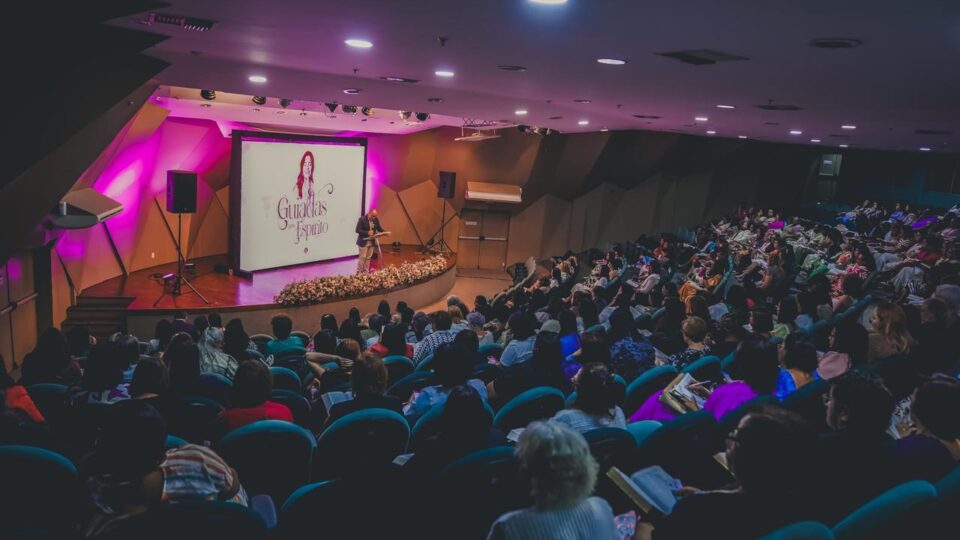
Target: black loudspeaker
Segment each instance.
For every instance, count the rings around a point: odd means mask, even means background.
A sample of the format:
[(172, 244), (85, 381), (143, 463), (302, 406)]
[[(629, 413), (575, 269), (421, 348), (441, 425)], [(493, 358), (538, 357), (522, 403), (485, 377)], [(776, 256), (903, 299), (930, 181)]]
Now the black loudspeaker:
[(455, 197), (456, 172), (440, 171), (439, 176), (438, 192), (437, 194), (438, 198), (447, 199), (451, 199)]
[(198, 177), (195, 172), (170, 170), (167, 175), (166, 207), (168, 212), (175, 213), (195, 213), (197, 208), (197, 185)]

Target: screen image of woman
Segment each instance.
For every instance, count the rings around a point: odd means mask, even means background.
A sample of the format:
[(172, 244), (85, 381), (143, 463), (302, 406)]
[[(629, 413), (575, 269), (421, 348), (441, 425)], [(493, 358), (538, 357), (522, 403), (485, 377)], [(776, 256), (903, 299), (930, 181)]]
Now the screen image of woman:
[(303, 190), (305, 181), (308, 182), (307, 191), (307, 199), (312, 200), (314, 196), (314, 181), (313, 177), (314, 159), (312, 152), (306, 151), (301, 158), (300, 165), (299, 174), (297, 178), (297, 195), (299, 200), (304, 198)]

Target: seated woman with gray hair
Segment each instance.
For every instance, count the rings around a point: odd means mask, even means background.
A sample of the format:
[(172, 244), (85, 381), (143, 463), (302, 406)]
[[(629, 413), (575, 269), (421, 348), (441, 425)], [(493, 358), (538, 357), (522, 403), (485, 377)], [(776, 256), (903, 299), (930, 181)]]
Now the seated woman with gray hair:
[(611, 507), (604, 499), (590, 496), (597, 479), (598, 467), (583, 436), (563, 424), (548, 421), (531, 423), (521, 435), (515, 453), (522, 472), (529, 481), (534, 504), (532, 508), (505, 513), (496, 520), (489, 531), (488, 540), (545, 540), (558, 538), (592, 540), (611, 540), (619, 538)]

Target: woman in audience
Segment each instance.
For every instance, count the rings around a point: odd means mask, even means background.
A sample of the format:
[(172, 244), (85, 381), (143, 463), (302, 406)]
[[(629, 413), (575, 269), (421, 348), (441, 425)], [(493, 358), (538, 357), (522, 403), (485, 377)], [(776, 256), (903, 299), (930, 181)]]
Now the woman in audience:
[(711, 352), (722, 360), (735, 351), (741, 341), (745, 339), (747, 335), (746, 331), (733, 313), (729, 313), (722, 316), (718, 324), (718, 334), (711, 347)]
[[(91, 347), (96, 344), (96, 339), (92, 337), (86, 327), (81, 325), (71, 327), (65, 334), (68, 344), (68, 350), (70, 355), (78, 360), (81, 365), (87, 356)], [(160, 319), (169, 325), (171, 322), (165, 319)], [(172, 335), (172, 325), (170, 325), (171, 331), (170, 335)]]
[(535, 337), (535, 331), (531, 317), (523, 312), (517, 312), (510, 316), (507, 327), (513, 337), (506, 345), (499, 361), (501, 366), (505, 368), (527, 361), (532, 357)]
[(890, 303), (883, 303), (877, 306), (870, 320), (871, 327), (869, 335), (868, 362), (874, 362), (895, 355), (908, 353), (913, 344), (913, 339), (907, 328), (906, 316), (902, 308), (898, 305)]
[(910, 412), (913, 423), (913, 433), (896, 441), (894, 451), (895, 459), (901, 471), (900, 481), (919, 479), (936, 482), (955, 469), (960, 461), (960, 416), (956, 415), (960, 408), (960, 382), (957, 378), (937, 373), (922, 383), (913, 394)]
[(578, 333), (579, 331), (576, 314), (571, 309), (564, 309), (559, 312), (557, 321), (560, 323), (560, 337)]
[(152, 358), (145, 358), (139, 362), (135, 368), (129, 391), (131, 399), (141, 400), (153, 406), (166, 421), (172, 419), (173, 407), (169, 393), (169, 377), (167, 367), (159, 360)]
[(820, 495), (824, 503), (824, 523), (832, 524), (896, 483), (896, 470), (893, 458), (893, 440), (888, 434), (895, 401), (880, 379), (874, 375), (857, 371), (850, 371), (832, 381), (831, 388), (825, 397), (827, 425), (834, 431), (820, 436), (819, 472)]
[(572, 392), (573, 388), (569, 378), (564, 376), (562, 364), (562, 349), (559, 336), (551, 332), (542, 332), (536, 336), (532, 360), (505, 369), (499, 377), (487, 385), (488, 397), (491, 403), (503, 404), (524, 391), (535, 387), (546, 386), (557, 388), (566, 395)]
[(784, 339), (790, 334), (798, 331), (798, 327), (796, 323), (796, 319), (798, 315), (798, 308), (796, 296), (784, 296), (779, 303), (777, 313), (777, 321), (770, 335)]
[[(177, 397), (184, 397), (198, 394), (200, 372), (200, 357), (199, 348), (190, 340), (189, 335), (181, 333), (174, 337), (163, 356), (163, 362), (168, 368), (171, 394)], [(176, 336), (184, 336), (188, 341), (181, 342)]]
[(157, 321), (154, 338), (148, 342), (145, 354), (152, 355), (162, 353), (166, 348), (175, 332), (172, 322), (168, 319), (163, 318)]
[(764, 407), (747, 413), (726, 439), (726, 457), (738, 486), (733, 490), (703, 492), (691, 487), (683, 487), (679, 500), (670, 515), (654, 524), (644, 521), (638, 522), (634, 540), (679, 540), (715, 538), (732, 539), (753, 539), (791, 523), (812, 519), (815, 515), (813, 492), (810, 477), (815, 467), (811, 458), (815, 450), (815, 436), (799, 415), (778, 408)]
[(710, 354), (710, 346), (705, 341), (707, 334), (707, 324), (703, 319), (697, 316), (690, 316), (683, 321), (682, 328), (683, 335), (687, 348), (684, 350), (668, 357), (668, 363), (680, 370), (699, 359)]
[(210, 327), (208, 318), (204, 315), (199, 315), (194, 319), (193, 324), (196, 336), (202, 337), (206, 329)]
[(682, 323), (685, 317), (686, 310), (683, 303), (677, 299), (667, 298), (664, 302), (664, 313), (655, 321), (651, 340), (652, 344), (665, 354), (674, 354), (683, 350), (684, 346), (682, 331)]
[(224, 340), (223, 331), (217, 328), (206, 328), (203, 333), (199, 343), (201, 372), (204, 373), (216, 373), (232, 379), (238, 367), (238, 360), (223, 351)]
[(636, 324), (629, 308), (621, 307), (614, 311), (609, 321), (611, 328), (607, 340), (609, 347), (609, 368), (614, 372), (624, 378), (628, 384), (640, 375), (654, 366), (656, 353), (653, 346), (636, 331)]
[(482, 295), (477, 295), (475, 298), (474, 310), (472, 311), (482, 314), (486, 320), (492, 319), (493, 311), (486, 297)]
[(859, 276), (855, 274), (847, 274), (842, 277), (842, 282), (840, 286), (841, 293), (837, 296), (833, 298), (833, 313), (839, 313), (853, 306), (862, 294), (863, 279)]
[(434, 369), (436, 379), (440, 384), (426, 387), (421, 392), (414, 392), (409, 401), (404, 408), (404, 414), (411, 426), (432, 407), (445, 402), (449, 393), (454, 387), (465, 384), (473, 387), (484, 402), (488, 401), (486, 388), (483, 382), (478, 379), (472, 378), (473, 364), (470, 353), (463, 346), (457, 343), (444, 343), (439, 346), (435, 352)]
[(68, 393), (68, 401), (72, 403), (112, 403), (130, 398), (129, 389), (129, 384), (123, 381), (124, 364), (122, 365), (120, 346), (116, 341), (96, 345), (91, 351), (79, 386), (72, 387)]
[(796, 327), (800, 330), (806, 330), (813, 326), (814, 323), (819, 320), (817, 301), (816, 297), (813, 293), (806, 291), (802, 291), (797, 294), (796, 298), (798, 306), (798, 314), (795, 319)]
[(184, 501), (224, 501), (247, 506), (248, 499), (236, 472), (212, 450), (202, 446), (190, 444), (165, 451), (166, 429), (162, 418), (152, 406), (140, 400), (132, 400), (110, 407), (98, 437), (95, 453), (86, 460), (80, 469), (92, 502), (93, 516), (84, 526), (85, 538), (105, 535), (133, 515), (142, 513), (166, 504)]
[(385, 395), (388, 379), (388, 372), (381, 358), (377, 355), (370, 352), (364, 352), (354, 364), (351, 373), (351, 389), (352, 399), (335, 404), (330, 408), (327, 425), (350, 413), (369, 408), (380, 408), (402, 413), (402, 403), (397, 397)]
[(231, 407), (221, 413), (220, 418), (226, 427), (226, 431), (230, 431), (251, 423), (261, 420), (281, 420), (293, 423), (293, 415), (287, 406), (270, 401), (273, 382), (272, 375), (269, 370), (262, 362), (250, 360), (242, 363), (237, 369), (233, 384), (231, 395)]
[(773, 317), (770, 311), (764, 307), (758, 307), (751, 312), (750, 319), (750, 323), (753, 334), (763, 339), (770, 340), (774, 328)]
[(807, 341), (798, 334), (791, 334), (779, 345), (779, 357), (781, 368), (777, 384), (776, 397), (782, 401), (786, 397), (807, 384), (819, 378), (817, 374), (818, 360), (816, 349), (813, 344)]
[(79, 382), (81, 375), (81, 371), (78, 361), (70, 355), (67, 341), (63, 333), (55, 328), (48, 328), (41, 333), (33, 350), (25, 356), (21, 369), (21, 383), (27, 386), (40, 383), (52, 383), (70, 385)]
[(361, 334), (361, 328), (351, 317), (342, 321), (338, 334), (338, 339), (341, 341), (349, 339), (354, 341), (359, 345), (363, 343), (364, 341)]
[(619, 391), (615, 388), (616, 382), (608, 367), (602, 364), (589, 364), (584, 366), (575, 378), (577, 397), (571, 408), (562, 410), (556, 413), (552, 420), (566, 425), (578, 432), (583, 433), (602, 427), (614, 427), (625, 428), (626, 424), (623, 412), (616, 402)]
[(250, 349), (251, 340), (242, 327), (235, 326), (227, 328), (223, 331), (224, 342), (223, 351), (238, 362), (242, 362), (248, 360), (260, 360), (262, 356), (254, 349)]
[(475, 311), (467, 315), (466, 320), (469, 325), (469, 329), (477, 335), (479, 347), (480, 346), (486, 345), (494, 343), (495, 339), (492, 332), (491, 332), (484, 327), (486, 320), (485, 316), (481, 312)]
[(777, 348), (767, 340), (751, 337), (739, 345), (732, 365), (728, 366), (728, 373), (733, 381), (719, 386), (712, 392), (702, 408), (711, 413), (719, 420), (743, 404), (760, 395), (771, 395), (775, 393), (779, 371)]
[(338, 333), (338, 323), (335, 315), (327, 313), (321, 316), (320, 323), (320, 330), (329, 330), (335, 337)]
[(920, 325), (917, 331), (917, 344), (914, 356), (921, 365), (921, 371), (927, 374), (940, 373), (957, 374), (957, 361), (959, 354), (955, 345), (957, 337), (953, 330), (948, 324), (950, 317), (948, 305), (939, 298), (932, 297), (925, 300), (920, 307)]
[[(354, 363), (358, 360), (362, 352), (361, 348), (357, 341), (352, 339), (343, 339), (336, 347), (332, 355), (314, 351), (307, 354), (306, 358), (308, 366), (320, 382), (321, 392), (340, 391), (347, 391), (350, 385), (350, 378)], [(328, 370), (324, 365), (331, 362), (337, 364), (335, 369)]]
[(378, 343), (368, 349), (382, 358), (394, 355), (405, 356), (412, 359), (413, 353), (413, 346), (405, 342), (405, 329), (399, 324), (391, 323), (383, 327)]
[(405, 467), (419, 474), (438, 471), (454, 461), (473, 452), (486, 448), (504, 445), (506, 441), (503, 433), (492, 426), (493, 416), (475, 389), (468, 385), (459, 385), (450, 391), (437, 423), (437, 432), (425, 440), (414, 456)]
[(598, 465), (582, 435), (561, 424), (553, 422), (534, 422), (528, 426), (520, 436), (515, 452), (520, 468), (529, 482), (534, 504), (532, 508), (505, 513), (494, 522), (488, 534), (488, 540), (535, 540), (559, 538), (601, 540), (619, 540), (620, 536), (614, 524), (613, 510), (606, 501), (598, 497), (591, 496), (597, 479)]
[(817, 372), (820, 378), (831, 380), (841, 375), (854, 367), (863, 365), (867, 362), (868, 352), (868, 333), (856, 320), (846, 320), (839, 322), (830, 332), (828, 350), (819, 358)]

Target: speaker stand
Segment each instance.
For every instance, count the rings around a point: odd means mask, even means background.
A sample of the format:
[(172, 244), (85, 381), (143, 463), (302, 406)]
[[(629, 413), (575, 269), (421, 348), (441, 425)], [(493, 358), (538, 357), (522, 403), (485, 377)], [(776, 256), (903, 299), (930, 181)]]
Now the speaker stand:
[(178, 212), (178, 226), (176, 247), (178, 256), (177, 261), (177, 271), (170, 284), (169, 291), (165, 280), (163, 286), (163, 290), (161, 294), (154, 303), (155, 308), (168, 293), (174, 300), (182, 293), (182, 286), (185, 285), (206, 304), (210, 303), (187, 279), (183, 274), (183, 269), (184, 259), (181, 248), (182, 244), (182, 213)]
[(439, 229), (440, 240), (433, 245), (431, 250), (437, 253), (447, 254), (451, 254), (454, 252), (445, 240), (445, 235), (444, 235), (446, 219), (445, 220), (446, 199), (440, 199), (442, 206), (442, 213), (440, 231)]

